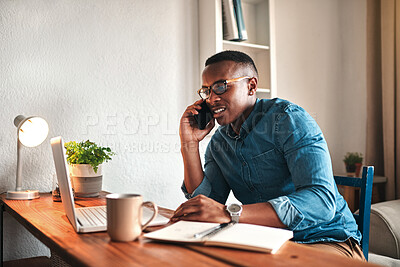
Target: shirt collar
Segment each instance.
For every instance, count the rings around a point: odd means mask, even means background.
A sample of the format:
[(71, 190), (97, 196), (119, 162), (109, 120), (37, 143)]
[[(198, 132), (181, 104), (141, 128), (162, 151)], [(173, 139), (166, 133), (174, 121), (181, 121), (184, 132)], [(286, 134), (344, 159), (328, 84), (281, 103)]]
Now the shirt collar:
[(236, 134), (230, 124), (225, 126), (226, 128), (226, 134), (230, 137), (236, 139), (240, 138), (244, 138), (253, 128), (257, 123), (260, 120), (261, 116), (256, 116), (256, 115), (261, 113), (262, 109), (262, 101), (260, 101), (257, 97), (254, 107), (252, 111), (244, 122), (241, 126), (240, 130), (239, 135)]

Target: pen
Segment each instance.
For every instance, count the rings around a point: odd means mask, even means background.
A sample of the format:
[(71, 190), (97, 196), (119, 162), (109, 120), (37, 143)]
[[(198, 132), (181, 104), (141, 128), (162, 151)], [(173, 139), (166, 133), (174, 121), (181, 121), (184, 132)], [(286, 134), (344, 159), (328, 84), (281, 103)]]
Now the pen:
[(203, 238), (207, 236), (211, 236), (217, 233), (227, 227), (234, 224), (235, 223), (231, 221), (231, 222), (226, 223), (222, 223), (214, 227), (198, 233), (194, 234), (194, 238)]

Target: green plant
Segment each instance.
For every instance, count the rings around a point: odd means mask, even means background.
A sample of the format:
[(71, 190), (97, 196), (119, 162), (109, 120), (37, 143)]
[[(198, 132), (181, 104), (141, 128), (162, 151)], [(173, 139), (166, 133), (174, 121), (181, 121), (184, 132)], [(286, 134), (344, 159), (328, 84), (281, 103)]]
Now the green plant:
[(355, 165), (357, 163), (362, 163), (363, 159), (363, 157), (361, 153), (355, 152), (347, 152), (343, 160), (345, 164), (350, 165)]
[(111, 151), (110, 147), (101, 147), (97, 146), (94, 142), (88, 141), (83, 141), (78, 143), (74, 141), (68, 142), (64, 145), (66, 149), (67, 161), (70, 164), (90, 164), (93, 168), (96, 173), (99, 165), (112, 159), (111, 156), (115, 155), (115, 153)]

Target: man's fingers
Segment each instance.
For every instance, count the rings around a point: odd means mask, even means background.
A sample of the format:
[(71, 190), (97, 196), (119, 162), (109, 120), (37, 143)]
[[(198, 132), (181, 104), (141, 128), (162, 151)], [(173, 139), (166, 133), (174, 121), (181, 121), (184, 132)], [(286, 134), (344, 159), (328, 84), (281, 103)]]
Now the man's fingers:
[(181, 208), (183, 204), (181, 204), (174, 212), (175, 215)]
[(186, 111), (186, 112), (185, 116), (188, 117), (194, 116), (195, 115), (199, 113), (197, 109), (193, 107), (188, 107)]
[(184, 216), (180, 217), (180, 220), (189, 221), (202, 221), (201, 218), (200, 214), (198, 213), (190, 213), (192, 214), (187, 214)]
[(181, 216), (177, 217), (173, 217), (169, 220), (174, 223), (175, 222), (182, 220), (189, 221), (201, 221), (201, 216), (197, 213), (192, 213), (188, 214), (184, 214)]
[(197, 206), (187, 206), (185, 205), (177, 209), (173, 216), (174, 217), (179, 217), (193, 213), (198, 212), (198, 210), (199, 210)]
[(206, 100), (200, 99), (196, 101), (195, 100), (194, 104), (199, 105), (204, 101)]
[(208, 124), (207, 123), (206, 130), (212, 131), (211, 130), (215, 125), (215, 118), (212, 118)]

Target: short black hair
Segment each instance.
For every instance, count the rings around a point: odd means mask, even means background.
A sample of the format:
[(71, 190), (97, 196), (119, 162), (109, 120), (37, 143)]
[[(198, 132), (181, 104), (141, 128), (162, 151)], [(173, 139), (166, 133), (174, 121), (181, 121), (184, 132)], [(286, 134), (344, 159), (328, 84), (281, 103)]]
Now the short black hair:
[(237, 63), (245, 65), (251, 68), (255, 73), (258, 77), (258, 72), (254, 62), (252, 58), (243, 52), (231, 50), (227, 50), (218, 53), (210, 57), (206, 60), (205, 65), (206, 66), (224, 61), (233, 61)]

